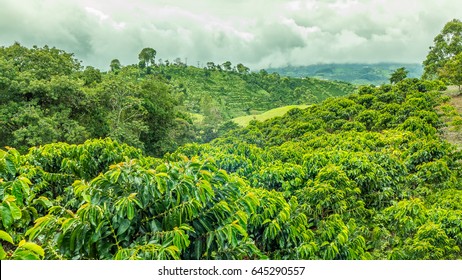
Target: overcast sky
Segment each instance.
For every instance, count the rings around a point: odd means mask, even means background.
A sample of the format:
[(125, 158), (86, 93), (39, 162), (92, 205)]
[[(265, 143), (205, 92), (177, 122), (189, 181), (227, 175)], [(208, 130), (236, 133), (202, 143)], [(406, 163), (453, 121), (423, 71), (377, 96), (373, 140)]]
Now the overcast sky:
[(7, 47), (16, 41), (28, 47), (33, 45), (42, 46), (46, 44), (72, 53), (86, 65), (92, 65), (106, 71), (112, 58), (118, 58), (123, 65), (135, 63), (142, 48), (151, 47), (157, 50), (157, 58), (173, 60), (178, 57), (192, 65), (209, 62), (222, 63), (228, 60), (235, 64), (242, 63), (254, 70), (271, 66), (300, 65), (339, 62), (386, 62), (419, 63), (423, 61), (434, 38), (441, 30), (445, 23), (455, 18), (462, 19), (462, 3), (458, 0), (298, 0), (290, 1), (268, 0), (92, 0), (0, 0), (0, 44)]

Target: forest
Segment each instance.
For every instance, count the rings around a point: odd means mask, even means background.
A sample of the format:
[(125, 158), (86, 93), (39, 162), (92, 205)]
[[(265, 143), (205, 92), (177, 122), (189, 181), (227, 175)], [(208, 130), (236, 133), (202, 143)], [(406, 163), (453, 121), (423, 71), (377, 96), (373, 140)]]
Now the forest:
[[(355, 86), (349, 83), (287, 77), (265, 71), (253, 72), (243, 65), (209, 63), (202, 68), (187, 65), (179, 60), (172, 62), (155, 60), (156, 50), (145, 47), (139, 54), (139, 64), (122, 66), (117, 58), (110, 62), (110, 70), (105, 72), (90, 66), (85, 67), (70, 53), (49, 46), (28, 48), (17, 44), (0, 48), (0, 259), (93, 260), (206, 260), (297, 259), (320, 260), (393, 260), (462, 259), (462, 148), (445, 140), (444, 131), (449, 128), (460, 131), (462, 115), (450, 103), (452, 96), (447, 94), (447, 85), (455, 85), (460, 95), (462, 51), (462, 23), (456, 19), (449, 22), (436, 37), (425, 61), (423, 78), (408, 78), (406, 68), (395, 69), (387, 84)], [(286, 114), (262, 121), (253, 120), (243, 127), (231, 121), (236, 117), (260, 113), (286, 105), (307, 105), (289, 110)]]

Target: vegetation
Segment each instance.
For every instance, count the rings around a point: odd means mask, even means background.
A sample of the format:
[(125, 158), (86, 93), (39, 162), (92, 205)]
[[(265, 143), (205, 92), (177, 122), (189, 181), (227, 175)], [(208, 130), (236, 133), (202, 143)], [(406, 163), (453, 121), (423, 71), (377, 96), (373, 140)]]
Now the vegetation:
[[(446, 88), (444, 81), (399, 77), (391, 84), (359, 87), (353, 94), (330, 98), (303, 108), (293, 108), (284, 115), (262, 121), (252, 120), (245, 128), (224, 120), (220, 127), (209, 119), (220, 117), (213, 95), (206, 95), (201, 108), (204, 118), (200, 127), (196, 127), (199, 112), (187, 112), (183, 106), (194, 99), (189, 86), (179, 87), (178, 82), (187, 80), (188, 71), (202, 73), (216, 82), (220, 77), (243, 82), (247, 86), (279, 86), (269, 97), (314, 80), (277, 78), (280, 85), (268, 81), (267, 73), (250, 73), (248, 68), (239, 63), (234, 71), (230, 63), (223, 63), (223, 69), (200, 69), (176, 63), (173, 67), (154, 64), (155, 52), (146, 47), (140, 54), (140, 64), (122, 67), (113, 59), (111, 72), (103, 73), (92, 67), (83, 68), (67, 53), (49, 47), (26, 49), (17, 44), (1, 50), (1, 140), (5, 146), (0, 152), (0, 259), (68, 259), (72, 260), (103, 259), (134, 260), (155, 259), (311, 259), (333, 260), (394, 259), (411, 260), (444, 259), (462, 259), (462, 151), (442, 138), (448, 122), (452, 128), (457, 126), (459, 114), (443, 93)], [(281, 103), (288, 102), (295, 96), (280, 96)], [(254, 106), (269, 106), (256, 102)], [(210, 63), (207, 68), (218, 67)]]
[(279, 117), (284, 115), (285, 114), (290, 110), (295, 108), (304, 109), (308, 107), (307, 105), (291, 105), (287, 106), (277, 108), (273, 109), (272, 109), (261, 114), (251, 115), (239, 117), (238, 117), (231, 120), (241, 126), (246, 126), (248, 125), (250, 121), (254, 120), (259, 121), (264, 121), (275, 117)]
[(110, 140), (92, 140), (80, 145), (59, 143), (33, 148), (23, 155), (11, 148), (1, 152), (0, 170), (2, 195), (2, 214), (3, 258), (87, 259), (413, 259), (455, 259), (461, 257), (462, 229), (460, 222), (461, 154), (439, 137), (438, 130), (442, 125), (434, 108), (444, 100), (439, 92), (442, 83), (405, 79), (394, 86), (364, 87), (355, 94), (342, 98), (331, 98), (320, 104), (303, 109), (294, 109), (284, 116), (261, 122), (253, 121), (245, 128), (235, 130), (209, 144), (188, 144), (160, 159), (147, 157), (138, 149)]
[[(234, 125), (227, 123), (232, 117), (266, 111), (280, 106), (318, 102), (332, 96), (344, 95), (353, 92), (354, 86), (344, 83), (333, 83), (311, 79), (284, 78), (276, 74), (258, 73), (249, 73), (246, 67), (241, 64), (233, 68), (231, 63), (225, 63), (222, 67), (209, 63), (206, 69), (187, 66), (179, 61), (174, 63), (164, 62), (155, 65), (156, 50), (146, 47), (139, 53), (139, 65), (122, 66), (117, 58), (110, 62), (111, 71), (106, 74), (91, 66), (83, 68), (73, 55), (57, 49), (48, 47), (28, 49), (17, 43), (9, 47), (0, 47), (0, 146), (12, 146), (23, 152), (33, 146), (56, 142), (81, 143), (88, 139), (110, 137), (115, 140), (126, 143), (141, 149), (149, 155), (161, 156), (168, 151), (173, 151), (182, 144), (194, 141), (199, 142), (209, 141)], [(200, 114), (203, 121), (194, 121), (190, 114)]]
[(264, 112), (274, 108), (290, 105), (310, 104), (320, 102), (330, 97), (341, 96), (354, 92), (355, 87), (345, 82), (332, 82), (306, 78), (297, 78), (283, 77), (275, 73), (270, 74), (263, 70), (256, 72), (250, 72), (240, 63), (234, 68), (230, 62), (219, 65), (209, 62), (204, 69), (186, 65), (180, 62), (174, 65), (164, 62), (151, 71), (169, 79), (171, 84), (183, 94), (184, 106), (195, 113), (201, 114), (216, 123), (216, 120), (229, 120), (236, 117)]
[(396, 70), (391, 74), (390, 81), (391, 84), (394, 84), (403, 80), (406, 78), (409, 72), (409, 71), (406, 70), (405, 67), (401, 67)]
[(453, 58), (446, 63), (439, 71), (439, 76), (443, 79), (449, 84), (456, 85), (458, 86), (459, 94), (461, 94), (462, 92), (462, 87), (461, 89), (462, 81), (462, 52), (461, 52)]
[(427, 79), (434, 79), (439, 77), (439, 71), (450, 61), (462, 52), (462, 23), (459, 19), (454, 19), (447, 23), (442, 30), (434, 39), (434, 45), (430, 47), (430, 50), (425, 61), (423, 62), (424, 68), (424, 72), (423, 77)]
[(451, 97), (448, 103), (438, 107), (438, 111), (441, 116), (441, 120), (447, 125), (442, 129), (442, 137), (450, 143), (456, 146), (457, 149), (461, 150), (462, 148), (462, 95), (459, 94), (459, 90), (457, 86), (449, 86), (444, 93)]

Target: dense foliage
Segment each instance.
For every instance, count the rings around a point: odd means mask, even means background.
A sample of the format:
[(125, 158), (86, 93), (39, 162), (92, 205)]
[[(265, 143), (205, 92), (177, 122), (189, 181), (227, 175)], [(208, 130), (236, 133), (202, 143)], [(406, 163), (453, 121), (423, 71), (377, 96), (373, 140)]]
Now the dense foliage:
[(393, 86), (363, 87), (356, 93), (343, 98), (332, 98), (304, 110), (294, 109), (284, 116), (262, 122), (253, 122), (245, 128), (234, 130), (208, 144), (188, 144), (161, 158), (146, 157), (141, 150), (108, 139), (88, 141), (81, 145), (58, 143), (33, 148), (23, 155), (11, 147), (0, 152), (0, 190), (2, 221), (0, 225), (1, 257), (16, 259), (354, 259), (460, 259), (462, 242), (462, 210), (461, 153), (440, 138), (438, 132), (442, 124), (434, 107), (445, 101), (439, 91), (443, 84), (406, 78)]
[[(445, 24), (445, 25), (441, 31), (434, 39), (434, 45), (430, 47), (430, 50), (424, 62), (423, 61), (424, 69), (423, 77), (427, 79), (446, 78), (451, 82), (461, 86), (462, 80), (459, 73), (459, 78), (453, 79), (454, 78), (451, 74), (452, 70), (458, 70), (460, 72), (454, 64), (459, 64), (460, 69), (461, 57), (456, 57), (462, 53), (462, 22), (458, 19), (454, 19)], [(454, 65), (456, 69), (451, 69)]]
[[(146, 47), (139, 53), (140, 65), (122, 66), (118, 58), (110, 62), (111, 71), (105, 73), (91, 66), (84, 67), (70, 54), (56, 48), (42, 47), (26, 48), (17, 43), (8, 47), (0, 47), (0, 146), (12, 146), (23, 152), (33, 146), (61, 141), (69, 143), (82, 143), (88, 139), (109, 137), (142, 149), (147, 154), (161, 156), (167, 151), (174, 151), (177, 146), (193, 141), (204, 142), (216, 137), (234, 125), (226, 122), (233, 117), (266, 110), (280, 106), (298, 103), (303, 104), (317, 102), (331, 96), (344, 95), (353, 92), (354, 88), (350, 84), (280, 77), (273, 75), (250, 73), (245, 66), (232, 67), (231, 63), (225, 63), (222, 69), (211, 64), (205, 69), (187, 66), (179, 61), (174, 63), (164, 62), (155, 64), (156, 50)], [(195, 121), (194, 116), (202, 117), (202, 121)]]
[[(347, 96), (353, 89), (350, 84), (321, 82), (311, 79), (293, 79), (265, 72), (251, 73), (242, 63), (233, 68), (229, 61), (219, 65), (210, 62), (205, 69), (188, 66), (179, 61), (155, 63), (156, 50), (147, 47), (140, 52), (138, 65), (122, 66), (116, 58), (110, 62), (111, 72), (103, 73), (92, 67), (82, 68), (72, 55), (50, 47), (28, 49), (17, 44), (0, 49), (0, 146), (0, 238), (0, 259), (130, 259), (327, 259), (462, 259), (462, 151), (444, 140), (445, 122), (458, 125), (456, 108), (448, 106), (444, 81), (407, 78), (406, 68), (398, 68), (390, 78), (391, 85), (363, 86)], [(226, 120), (242, 113), (249, 114), (279, 106), (312, 103), (304, 109), (292, 109), (282, 116), (260, 122), (253, 120), (244, 128)], [(438, 70), (440, 76), (451, 82), (459, 80), (460, 54), (453, 54)]]
[(172, 136), (183, 121), (176, 107), (179, 105), (178, 99), (166, 83), (153, 76), (138, 78), (139, 71), (133, 71), (129, 68), (120, 69), (120, 76), (113, 73), (104, 74), (92, 67), (83, 68), (72, 55), (58, 49), (46, 47), (29, 49), (16, 44), (0, 48), (0, 123), (2, 128), (0, 132), (0, 145), (16, 147), (22, 152), (33, 146), (61, 141), (69, 143), (83, 143), (86, 139), (110, 136), (118, 140), (141, 148), (150, 153), (156, 153), (156, 149), (166, 150), (169, 142), (180, 141)]

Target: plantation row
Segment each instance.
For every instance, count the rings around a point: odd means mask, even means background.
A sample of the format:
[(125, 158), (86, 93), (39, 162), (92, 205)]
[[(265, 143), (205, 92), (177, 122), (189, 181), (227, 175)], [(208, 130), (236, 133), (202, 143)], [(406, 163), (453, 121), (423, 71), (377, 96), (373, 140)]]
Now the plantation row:
[(435, 108), (447, 100), (438, 92), (443, 86), (438, 82), (406, 79), (392, 86), (362, 87), (356, 93), (346, 97), (332, 98), (303, 110), (293, 109), (284, 116), (262, 122), (252, 122), (245, 128), (234, 130), (208, 144), (187, 144), (161, 158), (148, 157), (140, 150), (109, 139), (91, 140), (79, 145), (56, 143), (32, 148), (24, 155), (12, 148), (0, 152), (0, 190), (2, 221), (0, 225), (0, 258), (5, 259), (460, 259), (462, 243), (462, 210), (461, 153), (439, 137), (439, 131), (443, 125)]

